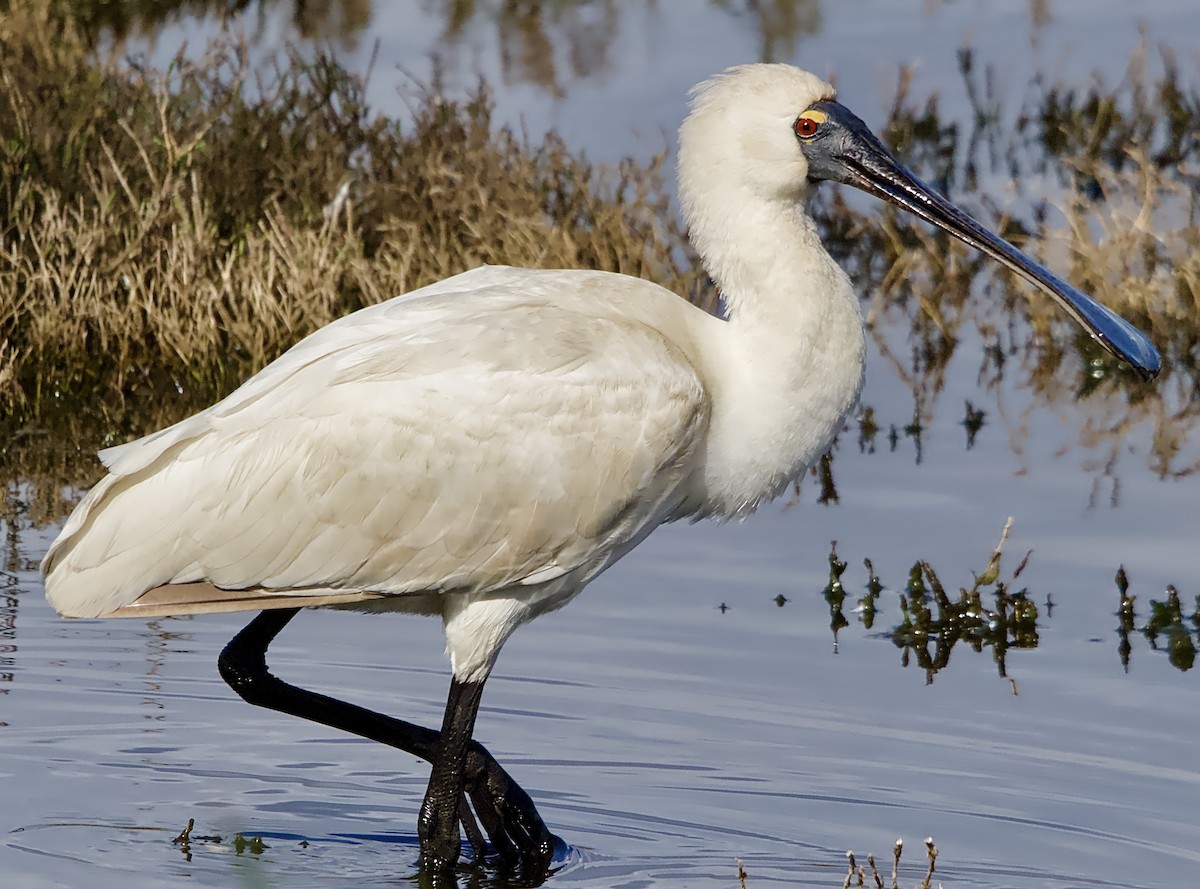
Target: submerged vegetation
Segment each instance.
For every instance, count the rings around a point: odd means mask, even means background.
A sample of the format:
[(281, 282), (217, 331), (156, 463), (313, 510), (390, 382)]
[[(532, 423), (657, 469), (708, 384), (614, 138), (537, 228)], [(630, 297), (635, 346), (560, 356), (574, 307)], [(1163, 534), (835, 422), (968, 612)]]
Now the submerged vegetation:
[(1194, 598), (1193, 613), (1189, 616), (1184, 615), (1179, 590), (1173, 585), (1166, 586), (1166, 600), (1149, 599), (1149, 617), (1139, 630), (1137, 626), (1136, 596), (1129, 593), (1129, 582), (1124, 568), (1119, 568), (1115, 580), (1120, 597), (1117, 619), (1118, 653), (1125, 672), (1129, 672), (1133, 645), (1130, 636), (1139, 631), (1154, 651), (1164, 652), (1170, 664), (1181, 671), (1189, 671), (1195, 664), (1197, 646), (1200, 642), (1200, 594)]
[[(1025, 588), (1014, 592), (1010, 589), (1025, 570), (1031, 554), (1027, 553), (1006, 581), (1000, 578), (1003, 549), (1013, 521), (1010, 517), (1001, 532), (1001, 537), (982, 571), (974, 575), (972, 586), (960, 588), (956, 597), (949, 595), (931, 564), (923, 559), (913, 564), (902, 592), (898, 594), (899, 623), (885, 634), (901, 652), (901, 666), (915, 665), (924, 672), (927, 685), (932, 683), (936, 674), (949, 665), (952, 651), (961, 643), (977, 653), (991, 651), (999, 676), (1010, 681), (1014, 695), (1018, 688), (1007, 672), (1007, 654), (1010, 649), (1030, 649), (1038, 646), (1038, 609)], [(822, 593), (830, 609), (830, 626), (836, 649), (839, 631), (851, 625), (845, 614), (848, 594), (841, 580), (849, 564), (838, 557), (836, 541), (832, 542), (829, 556), (830, 578)], [(865, 595), (855, 601), (851, 610), (866, 632), (874, 630), (884, 587), (870, 559), (863, 560), (868, 576)], [(1047, 613), (1053, 608), (1047, 598)]]

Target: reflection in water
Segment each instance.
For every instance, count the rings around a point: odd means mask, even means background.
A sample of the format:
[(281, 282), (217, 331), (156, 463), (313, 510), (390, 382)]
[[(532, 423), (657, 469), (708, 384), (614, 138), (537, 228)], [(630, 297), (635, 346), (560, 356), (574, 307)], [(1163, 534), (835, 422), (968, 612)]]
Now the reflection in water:
[[(450, 49), (482, 28), (495, 28), (503, 79), (507, 84), (532, 83), (562, 96), (566, 80), (582, 80), (604, 73), (612, 67), (611, 54), (623, 20), (638, 15), (651, 18), (655, 13), (654, 0), (557, 0), (549, 3), (513, 0), (424, 0), (424, 10), (444, 21), (443, 41)], [(709, 0), (709, 5), (738, 21), (749, 21), (759, 38), (759, 60), (774, 61), (794, 57), (800, 38), (818, 31), (821, 21), (819, 0)], [(562, 75), (559, 48), (565, 51), (565, 63), (569, 70), (569, 78)]]
[(71, 7), (77, 21), (95, 38), (106, 31), (119, 38), (134, 32), (147, 32), (164, 24), (187, 17), (214, 16), (223, 20), (255, 8), (261, 22), (273, 8), (291, 6), (291, 22), (300, 38), (316, 40), (336, 39), (348, 43), (371, 23), (372, 0), (326, 0), (316, 3), (305, 0), (120, 0), (73, 0)]
[(849, 626), (849, 622), (843, 614), (846, 594), (841, 578), (846, 569), (848, 563), (839, 559), (836, 550), (836, 541), (832, 541), (829, 559), (830, 572), (828, 582), (823, 592), (824, 597), (829, 606), (831, 619), (830, 627), (834, 640), (834, 649), (837, 650), (839, 630)]
[(610, 52), (618, 32), (621, 9), (617, 0), (587, 0), (583, 2), (536, 3), (525, 0), (499, 0), (493, 3), (474, 0), (424, 0), (425, 11), (444, 20), (443, 41), (451, 48), (479, 27), (495, 26), (503, 79), (509, 84), (533, 83), (562, 96), (564, 78), (560, 77), (558, 47), (564, 47), (571, 79), (582, 79), (607, 71), (611, 64)]
[[(914, 656), (918, 667), (925, 671), (927, 684), (931, 684), (936, 673), (948, 666), (952, 649), (961, 641), (977, 653), (990, 647), (1000, 677), (1007, 678), (1007, 653), (1010, 648), (1036, 648), (1038, 644), (1037, 622), (1038, 610), (1025, 589), (1011, 593), (1006, 583), (997, 582), (990, 569), (978, 577), (970, 590), (960, 589), (957, 600), (950, 599), (933, 569), (927, 562), (918, 562), (911, 571), (905, 594), (899, 597), (903, 621), (891, 633), (892, 642), (902, 650), (902, 665), (907, 667)], [(994, 585), (990, 593), (995, 607), (987, 607), (981, 587)], [(1009, 582), (1015, 581), (1026, 564), (1024, 559)]]
[[(1007, 662), (1009, 650), (1039, 647), (1039, 609), (1026, 588), (1010, 590), (1029, 563), (1031, 553), (1027, 553), (1006, 581), (999, 578), (1003, 547), (1012, 523), (1010, 519), (985, 569), (976, 575), (970, 588), (963, 587), (952, 598), (929, 561), (914, 562), (898, 600), (901, 619), (886, 635), (902, 651), (901, 666), (915, 665), (925, 672), (927, 685), (932, 683), (936, 674), (949, 665), (952, 651), (960, 642), (977, 653), (990, 649), (1000, 677), (1008, 679)], [(1124, 568), (1117, 570), (1116, 583), (1120, 596), (1117, 618), (1118, 655), (1124, 669), (1129, 672), (1134, 637), (1140, 632), (1154, 651), (1165, 651), (1169, 663), (1182, 672), (1193, 668), (1200, 643), (1200, 595), (1196, 595), (1192, 615), (1184, 614), (1180, 593), (1174, 585), (1167, 585), (1165, 600), (1149, 599), (1150, 614), (1139, 631), (1135, 603)], [(847, 591), (842, 578), (849, 564), (838, 556), (836, 540), (830, 545), (828, 581), (822, 593), (830, 611), (830, 628), (837, 652), (839, 632), (851, 625), (846, 610)], [(869, 558), (863, 560), (868, 576), (865, 595), (855, 600), (850, 612), (867, 631), (874, 629), (880, 596), (885, 588)], [(1052, 595), (1045, 596), (1044, 617), (1050, 620), (1055, 606)], [(787, 599), (775, 602), (782, 607)]]
[(970, 400), (965, 400), (965, 414), (961, 424), (966, 431), (966, 449), (971, 450), (974, 446), (977, 435), (985, 424), (986, 413), (983, 409), (975, 407)]
[(858, 432), (857, 442), (860, 454), (874, 454), (876, 449), (875, 440), (880, 428), (876, 420), (874, 408), (869, 405), (861, 405), (857, 416)]
[[(1169, 663), (1181, 671), (1189, 671), (1195, 664), (1197, 643), (1200, 639), (1200, 594), (1196, 598), (1193, 613), (1189, 618), (1184, 616), (1178, 590), (1173, 584), (1166, 587), (1167, 597), (1165, 601), (1150, 599), (1150, 615), (1141, 631), (1154, 651), (1165, 649)], [(1128, 594), (1129, 584), (1124, 568), (1119, 568), (1115, 580), (1121, 598), (1117, 615), (1118, 654), (1125, 671), (1129, 671), (1132, 643), (1130, 637), (1136, 630), (1135, 596)]]
[[(1009, 650), (1038, 647), (1038, 609), (1025, 589), (1010, 593), (1010, 586), (1020, 577), (1029, 560), (1028, 552), (1006, 582), (1000, 579), (1001, 556), (1012, 523), (1008, 521), (985, 569), (976, 576), (970, 589), (960, 588), (958, 596), (952, 600), (931, 564), (920, 560), (913, 565), (899, 603), (902, 621), (887, 634), (902, 652), (901, 663), (906, 668), (913, 662), (926, 673), (926, 684), (931, 684), (936, 673), (949, 665), (952, 649), (961, 642), (979, 654), (987, 647), (992, 653), (1000, 677), (1007, 678), (1007, 654)], [(837, 557), (835, 540), (829, 556), (830, 574), (823, 595), (830, 608), (832, 630), (836, 651), (838, 631), (850, 625), (844, 611), (846, 592), (841, 579), (848, 564)], [(869, 558), (863, 561), (869, 576), (866, 595), (858, 599), (852, 611), (866, 630), (873, 629), (880, 595), (884, 588)]]
[[(163, 723), (166, 719), (166, 706), (163, 699), (163, 687), (159, 677), (170, 653), (179, 649), (171, 647), (173, 642), (192, 642), (192, 634), (172, 631), (167, 626), (181, 626), (178, 620), (155, 619), (146, 622), (144, 630), (139, 630), (137, 635), (144, 640), (146, 665), (143, 682), (145, 689), (143, 703), (152, 711), (142, 715), (146, 720), (156, 723)], [(142, 728), (147, 732), (159, 732), (164, 730), (159, 724)]]
[[(837, 541), (832, 541), (829, 558), (829, 579), (823, 593), (830, 610), (830, 628), (834, 638), (834, 650), (837, 651), (839, 630), (849, 626), (849, 622), (844, 613), (844, 606), (847, 593), (841, 579), (849, 563), (839, 559), (836, 549)], [(884, 588), (877, 575), (870, 559), (863, 559), (869, 576), (866, 595), (857, 600), (852, 612), (857, 615), (865, 629), (871, 630), (874, 625), (878, 600)]]
[(788, 61), (796, 55), (799, 42), (803, 37), (818, 33), (821, 23), (820, 0), (709, 0), (714, 7), (729, 13), (736, 18), (743, 18), (751, 20), (759, 37), (759, 61)]
[[(2, 518), (4, 526), (4, 539), (3, 568), (0, 572), (0, 695), (7, 695), (14, 680), (17, 650), (18, 574), (29, 569), (19, 550), (20, 530), (28, 510), (20, 494), (20, 487), (11, 481), (5, 487)], [(8, 723), (0, 720), (0, 728), (6, 727)]]
[[(655, 0), (421, 0), (422, 14), (442, 22), (442, 51), (453, 51), (477, 32), (493, 30), (505, 84), (533, 84), (561, 96), (566, 83), (594, 77), (610, 70), (623, 19), (655, 16)], [(117, 3), (101, 0), (82, 0), (71, 5), (76, 19), (93, 39), (106, 32), (120, 39), (132, 33), (144, 33), (185, 16), (215, 16), (222, 20), (254, 10), (261, 24), (272, 9), (290, 6), (292, 27), (301, 39), (317, 41), (337, 40), (351, 46), (371, 24), (374, 4), (369, 0), (337, 0), (317, 4), (299, 0), (133, 0)], [(758, 36), (760, 61), (773, 61), (794, 58), (800, 39), (818, 31), (821, 24), (819, 0), (708, 0), (709, 6), (738, 22), (747, 22)], [(381, 17), (406, 15), (380, 3), (377, 10)]]
[[(17, 630), (16, 621), (19, 600), (15, 593), (15, 578), (5, 574), (0, 576), (4, 586), (0, 593), (0, 696), (8, 694), (14, 680), (15, 658), (17, 650), (16, 637)], [(0, 728), (7, 726), (8, 722), (0, 721)]]
[[(832, 506), (840, 503), (834, 472), (837, 458), (844, 434), (838, 434), (828, 450), (807, 472), (807, 476), (815, 481), (818, 487), (816, 502), (823, 506)], [(922, 461), (924, 428), (919, 413), (914, 413), (913, 418), (907, 423), (901, 426), (889, 424), (887, 435), (887, 453), (896, 453), (904, 439), (912, 441), (914, 463), (919, 465)], [(853, 419), (849, 421), (857, 424), (856, 442), (860, 453), (865, 455), (876, 454), (876, 440), (881, 430), (876, 419), (876, 411), (871, 405), (862, 405)], [(975, 412), (968, 401), (966, 418), (962, 423), (967, 429), (966, 449), (970, 450), (974, 444), (976, 434), (983, 425), (984, 411)], [(801, 501), (802, 479), (797, 479), (794, 483), (792, 496), (786, 505), (790, 507)]]

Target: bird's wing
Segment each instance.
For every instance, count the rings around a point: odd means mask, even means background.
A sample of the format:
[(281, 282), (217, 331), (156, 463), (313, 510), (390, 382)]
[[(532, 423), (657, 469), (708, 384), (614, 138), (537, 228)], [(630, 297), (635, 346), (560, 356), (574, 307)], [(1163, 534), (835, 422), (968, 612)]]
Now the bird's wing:
[(83, 500), (46, 557), (47, 593), (60, 612), (82, 616), (105, 615), (159, 585), (207, 581), (223, 589), (355, 594), (367, 591), (388, 594), (492, 589), (542, 581), (601, 560), (675, 505), (671, 500), (708, 417), (701, 381), (684, 355), (653, 326), (609, 313), (579, 311), (579, 304), (472, 282), (466, 293), (441, 292), (360, 312), (308, 338), (226, 400), (174, 427), (105, 455), (111, 473)]

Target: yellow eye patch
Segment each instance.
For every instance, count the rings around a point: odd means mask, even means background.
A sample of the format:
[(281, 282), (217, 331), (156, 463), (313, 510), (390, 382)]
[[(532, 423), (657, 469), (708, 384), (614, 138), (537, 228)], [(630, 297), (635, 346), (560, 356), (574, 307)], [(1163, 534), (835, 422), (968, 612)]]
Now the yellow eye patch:
[(796, 120), (793, 129), (798, 137), (807, 139), (815, 136), (821, 126), (828, 118), (827, 114), (814, 108), (804, 111)]

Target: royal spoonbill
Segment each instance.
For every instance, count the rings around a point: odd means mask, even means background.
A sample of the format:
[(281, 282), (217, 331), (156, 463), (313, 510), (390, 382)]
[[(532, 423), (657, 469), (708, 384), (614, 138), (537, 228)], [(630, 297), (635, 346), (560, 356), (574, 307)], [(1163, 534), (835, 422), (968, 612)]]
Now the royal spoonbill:
[[(848, 277), (823, 248), (805, 202), (819, 181), (843, 182), (894, 203), (987, 253), (1051, 295), (1102, 344), (1148, 379), (1159, 371), (1158, 354), (1143, 334), (974, 221), (904, 168), (820, 78), (785, 64), (755, 64), (730, 69), (697, 86), (679, 134), (679, 196), (693, 242), (725, 301), (728, 319), (713, 317), (652, 282), (596, 271), (482, 267), (344, 317), (307, 337), (214, 406), (155, 434), (99, 454), (109, 473), (82, 499), (43, 560), (48, 600), (62, 615), (81, 618), (261, 610), (220, 654), (220, 674), (246, 700), (390, 744), (433, 763), (417, 823), (424, 869), (445, 874), (460, 854), (460, 823), (478, 851), (483, 842), (467, 800), (502, 859), (545, 868), (556, 844), (530, 799), (472, 736), (481, 693), (503, 643), (518, 626), (565, 603), (662, 523), (683, 518), (742, 516), (775, 497), (827, 448), (861, 392), (865, 343), (858, 301)], [(435, 615), (442, 619), (453, 677), (440, 733), (286, 684), (267, 671), (266, 648), (299, 609), (308, 605)]]

